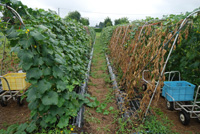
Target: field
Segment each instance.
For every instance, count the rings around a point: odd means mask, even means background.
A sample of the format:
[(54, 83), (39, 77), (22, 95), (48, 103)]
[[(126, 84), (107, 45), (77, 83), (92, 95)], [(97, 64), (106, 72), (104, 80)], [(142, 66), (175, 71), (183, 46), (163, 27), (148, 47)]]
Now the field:
[[(12, 6), (19, 14), (23, 16), (23, 21), (18, 17), (11, 19), (13, 15), (6, 11), (5, 8), (0, 9), (5, 17), (0, 20), (0, 60), (2, 75), (10, 73), (16, 73), (21, 70), (27, 74), (24, 78), (30, 87), (22, 88), (19, 93), (13, 96), (8, 101), (2, 95), (0, 98), (1, 105), (0, 110), (0, 133), (5, 134), (9, 133), (24, 134), (28, 133), (32, 134), (39, 133), (59, 134), (78, 133), (84, 134), (97, 133), (101, 134), (108, 133), (112, 134), (147, 133), (200, 133), (200, 128), (197, 119), (190, 119), (188, 112), (185, 110), (172, 110), (173, 103), (179, 105), (174, 102), (170, 102), (166, 97), (161, 96), (164, 91), (164, 82), (171, 78), (178, 81), (178, 76), (167, 77), (164, 72), (173, 71), (179, 71), (181, 75), (181, 79), (189, 82), (195, 85), (193, 98), (200, 83), (200, 19), (199, 12), (195, 10), (196, 16), (192, 15), (188, 12), (185, 14), (164, 16), (162, 20), (151, 18), (144, 20), (138, 20), (128, 24), (104, 27), (103, 29), (98, 29), (96, 33), (94, 28), (86, 26), (72, 19), (63, 19), (53, 11), (46, 11), (42, 9), (36, 9), (29, 8), (18, 1), (6, 0), (5, 3)], [(181, 105), (188, 105), (194, 103), (192, 98), (190, 101), (181, 100)], [(194, 110), (200, 111), (199, 103)], [(6, 92), (5, 85), (1, 88), (4, 89), (1, 94)], [(183, 112), (183, 116), (179, 116), (179, 111)], [(186, 90), (187, 87), (182, 87)]]

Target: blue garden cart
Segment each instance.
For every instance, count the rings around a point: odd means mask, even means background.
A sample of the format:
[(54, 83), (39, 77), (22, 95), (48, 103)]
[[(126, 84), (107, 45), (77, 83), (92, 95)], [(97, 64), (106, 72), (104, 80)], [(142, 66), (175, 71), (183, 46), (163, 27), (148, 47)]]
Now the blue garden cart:
[(165, 97), (165, 98), (167, 102), (167, 109), (171, 110), (175, 110), (180, 111), (179, 116), (179, 118), (182, 124), (184, 125), (188, 125), (190, 121), (190, 118), (197, 118), (198, 122), (200, 122), (200, 100), (199, 96), (200, 96), (199, 92), (200, 86), (198, 86), (195, 96), (194, 98), (195, 89), (195, 85), (192, 84), (186, 81), (165, 81), (164, 84), (162, 91), (162, 96)]
[[(167, 78), (165, 82), (164, 80), (164, 85), (161, 90), (162, 90), (161, 96), (165, 98), (166, 100), (166, 105), (168, 110), (175, 110), (180, 111), (179, 116), (179, 118), (182, 124), (184, 125), (188, 125), (190, 121), (190, 118), (197, 118), (198, 122), (200, 122), (200, 93), (199, 95), (200, 86), (198, 87), (194, 98), (195, 89), (195, 85), (192, 84), (186, 81), (182, 81), (181, 79), (181, 75), (179, 71), (169, 71), (171, 72), (166, 72), (164, 73)], [(148, 70), (144, 70), (142, 75), (142, 79), (144, 82), (144, 84), (142, 86), (143, 90), (145, 90), (147, 89), (147, 85), (152, 85), (151, 80), (149, 80), (145, 79), (145, 73), (150, 73), (150, 71)]]

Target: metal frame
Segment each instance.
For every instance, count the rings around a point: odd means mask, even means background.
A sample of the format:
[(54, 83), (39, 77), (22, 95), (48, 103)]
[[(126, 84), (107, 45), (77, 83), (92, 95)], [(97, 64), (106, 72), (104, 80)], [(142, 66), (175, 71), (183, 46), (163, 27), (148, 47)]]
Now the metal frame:
[(0, 3), (0, 6), (4, 6), (5, 7), (13, 13), (22, 24), (22, 25), (26, 26), (25, 25), (21, 17), (17, 12), (16, 10), (15, 10), (11, 7), (5, 4)]
[[(0, 77), (1, 78), (3, 78), (6, 82), (8, 86), (9, 90), (7, 91), (3, 90), (0, 95), (0, 99), (2, 99), (4, 101), (10, 101), (8, 100), (13, 99), (15, 102), (16, 98), (17, 97), (24, 95), (24, 93), (21, 94), (19, 89), (19, 91), (13, 90), (13, 92), (10, 88), (10, 86), (6, 78), (2, 76), (1, 76)], [(4, 6), (5, 7), (12, 12), (14, 16), (18, 19), (23, 26), (25, 26), (25, 25), (21, 17), (16, 10), (15, 10), (11, 7), (5, 4), (0, 3), (0, 6)], [(1, 75), (2, 75), (2, 64), (1, 66)], [(10, 18), (7, 22), (7, 26), (8, 24), (8, 23), (10, 20)], [(5, 46), (5, 41), (4, 43), (4, 48)]]
[(1, 99), (5, 102), (10, 101), (8, 100), (13, 99), (15, 101), (17, 97), (19, 97), (25, 94), (23, 92), (21, 95), (20, 90), (16, 91), (17, 90), (11, 90), (9, 83), (5, 77), (1, 76), (0, 77), (1, 78), (3, 78), (6, 82), (9, 90), (5, 91), (4, 89), (3, 91), (0, 95), (0, 99)]
[(195, 101), (191, 101), (192, 103), (192, 105), (188, 105), (183, 103), (185, 101), (175, 101), (175, 99), (170, 95), (166, 92), (165, 95), (165, 100), (167, 95), (168, 96), (173, 100), (173, 108), (178, 111), (184, 110), (185, 111), (190, 114), (190, 118), (199, 118), (200, 120), (200, 105), (197, 104), (200, 104), (200, 101), (197, 101), (198, 95), (200, 95), (199, 91), (200, 87), (200, 85), (199, 85), (197, 90), (196, 93), (194, 100)]
[[(179, 34), (179, 32), (177, 32), (173, 43), (170, 50), (164, 65), (163, 68), (163, 70), (162, 70), (160, 75), (161, 79), (163, 75), (167, 64), (171, 55), (172, 52), (175, 44), (178, 38)], [(157, 83), (156, 82), (156, 87), (155, 88), (152, 96), (149, 103), (147, 108), (142, 122), (144, 123), (145, 120), (150, 107), (151, 103), (152, 102), (158, 87), (160, 83), (159, 79)], [(199, 12), (200, 12), (200, 10), (196, 10), (198, 11), (195, 11), (188, 15), (182, 22), (178, 30), (180, 31), (185, 25), (186, 22), (187, 24), (187, 19), (191, 16)]]
[[(170, 72), (165, 72), (164, 75), (166, 75), (169, 74), (168, 81), (173, 81), (174, 78), (176, 73), (178, 73), (179, 76), (179, 81), (181, 80), (181, 75), (180, 75), (180, 71), (170, 71)], [(171, 77), (171, 75), (173, 76)], [(172, 74), (173, 74), (173, 75)]]

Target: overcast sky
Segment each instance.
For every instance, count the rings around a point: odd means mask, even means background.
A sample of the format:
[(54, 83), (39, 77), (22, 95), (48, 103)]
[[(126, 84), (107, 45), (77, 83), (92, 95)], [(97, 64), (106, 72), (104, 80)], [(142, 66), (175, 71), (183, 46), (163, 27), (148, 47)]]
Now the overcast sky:
[(89, 19), (91, 27), (92, 26), (96, 26), (94, 25), (99, 24), (100, 20), (102, 23), (106, 17), (110, 17), (113, 22), (115, 21), (113, 20), (123, 17), (127, 17), (132, 21), (138, 19), (144, 19), (146, 15), (147, 16), (158, 17), (162, 17), (162, 15), (173, 14), (177, 14), (184, 13), (187, 11), (192, 11), (195, 9), (200, 7), (200, 0), (21, 0), (23, 4), (27, 5), (28, 7), (37, 8), (42, 8), (46, 10), (49, 9), (54, 10), (58, 13), (58, 8), (60, 8), (60, 15), (61, 17), (65, 17), (68, 13), (68, 12), (76, 10), (80, 12), (82, 17), (90, 18)]

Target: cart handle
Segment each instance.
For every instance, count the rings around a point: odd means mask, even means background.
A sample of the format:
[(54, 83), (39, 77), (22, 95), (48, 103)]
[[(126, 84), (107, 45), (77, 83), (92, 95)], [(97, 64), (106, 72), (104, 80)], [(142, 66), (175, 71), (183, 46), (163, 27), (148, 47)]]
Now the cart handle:
[[(171, 81), (172, 81), (175, 75), (175, 73), (178, 73), (179, 77), (179, 82), (181, 80), (180, 71), (171, 71), (169, 72), (165, 72), (164, 75), (169, 74), (168, 82), (169, 81)], [(173, 74), (172, 79), (171, 77), (171, 74)], [(171, 79), (171, 80), (169, 79), (171, 78)]]
[(147, 72), (151, 72), (148, 70), (143, 70), (142, 75), (142, 80), (148, 84), (153, 85), (151, 83), (144, 78), (144, 73)]
[(3, 78), (6, 82), (8, 86), (11, 97), (13, 97), (12, 93), (11, 92), (10, 86), (6, 78), (2, 76), (0, 76), (0, 78)]

